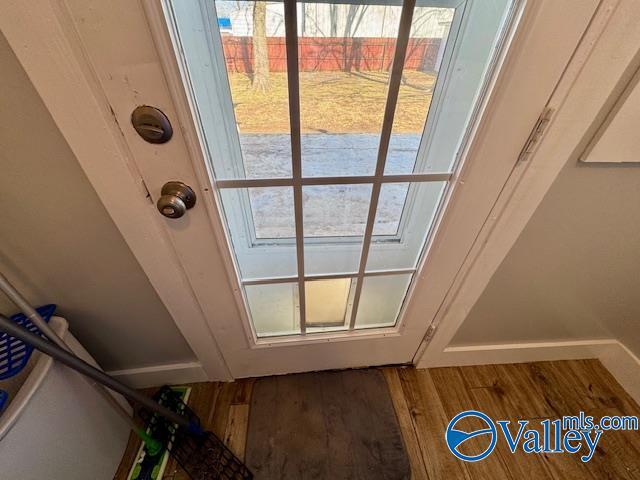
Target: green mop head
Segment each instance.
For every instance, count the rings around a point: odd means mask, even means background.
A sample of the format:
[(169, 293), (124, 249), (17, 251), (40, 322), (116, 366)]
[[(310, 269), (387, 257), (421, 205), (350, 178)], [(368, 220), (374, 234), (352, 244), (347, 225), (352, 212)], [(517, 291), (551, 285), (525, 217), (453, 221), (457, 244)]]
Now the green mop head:
[[(158, 421), (157, 417), (151, 416), (146, 425), (146, 429), (138, 434), (143, 440), (128, 476), (126, 480), (160, 480), (164, 473), (169, 457), (168, 447), (172, 441), (174, 435), (166, 421)], [(189, 399), (191, 387), (170, 387), (173, 393), (168, 399), (166, 393), (160, 396), (160, 392), (155, 396), (155, 400), (181, 414), (179, 410)], [(180, 400), (179, 404), (175, 403), (176, 398)], [(152, 439), (148, 442), (145, 438)]]

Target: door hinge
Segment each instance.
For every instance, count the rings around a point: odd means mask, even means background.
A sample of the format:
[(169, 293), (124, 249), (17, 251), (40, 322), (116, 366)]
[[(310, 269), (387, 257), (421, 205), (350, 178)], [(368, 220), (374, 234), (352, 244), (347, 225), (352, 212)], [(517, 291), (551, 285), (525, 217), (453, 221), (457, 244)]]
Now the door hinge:
[(433, 324), (430, 324), (426, 332), (423, 340), (425, 344), (429, 342), (433, 337), (435, 333), (437, 327), (436, 327), (435, 323), (431, 323)]
[(554, 112), (554, 108), (546, 107), (538, 119), (525, 144), (525, 145), (518, 158), (518, 162), (526, 161), (531, 155), (542, 138)]

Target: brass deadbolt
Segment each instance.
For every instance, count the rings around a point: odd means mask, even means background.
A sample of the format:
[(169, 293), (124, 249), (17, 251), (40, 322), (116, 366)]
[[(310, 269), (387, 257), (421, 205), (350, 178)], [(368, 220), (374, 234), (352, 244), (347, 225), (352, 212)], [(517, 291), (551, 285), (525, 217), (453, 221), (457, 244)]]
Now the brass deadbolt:
[(131, 120), (134, 128), (139, 135), (146, 141), (150, 143), (159, 144), (166, 143), (172, 138), (173, 130), (168, 118), (162, 111), (154, 107), (148, 106), (139, 106), (132, 112)]
[(176, 181), (170, 181), (163, 186), (161, 192), (161, 197), (158, 199), (157, 206), (158, 211), (164, 216), (170, 218), (179, 218), (183, 216), (187, 210), (192, 208), (196, 202), (196, 195), (192, 188), (182, 182)]

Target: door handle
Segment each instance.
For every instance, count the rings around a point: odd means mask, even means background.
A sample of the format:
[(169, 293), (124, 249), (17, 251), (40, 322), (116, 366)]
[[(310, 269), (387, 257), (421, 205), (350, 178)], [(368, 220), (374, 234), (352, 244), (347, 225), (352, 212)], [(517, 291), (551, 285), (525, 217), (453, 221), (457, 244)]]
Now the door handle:
[(192, 188), (180, 181), (170, 181), (163, 186), (161, 192), (161, 197), (158, 199), (157, 206), (158, 211), (164, 216), (170, 218), (179, 218), (183, 216), (187, 210), (192, 208), (196, 202), (196, 195)]

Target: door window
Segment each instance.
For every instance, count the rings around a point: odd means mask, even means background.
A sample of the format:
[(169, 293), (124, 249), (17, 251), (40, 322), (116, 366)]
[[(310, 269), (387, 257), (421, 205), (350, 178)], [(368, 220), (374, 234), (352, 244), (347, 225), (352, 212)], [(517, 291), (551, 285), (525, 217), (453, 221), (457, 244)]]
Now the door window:
[(219, 198), (253, 330), (257, 338), (395, 327), (412, 280), (441, 216), (458, 160), (494, 65), (495, 56), (513, 7), (511, 0), (378, 0), (370, 2), (279, 2), (212, 0), (192, 2), (168, 1), (168, 12), (187, 85), (208, 156), (210, 172)]

